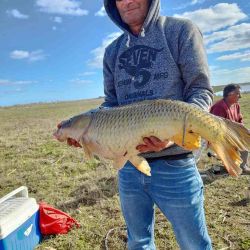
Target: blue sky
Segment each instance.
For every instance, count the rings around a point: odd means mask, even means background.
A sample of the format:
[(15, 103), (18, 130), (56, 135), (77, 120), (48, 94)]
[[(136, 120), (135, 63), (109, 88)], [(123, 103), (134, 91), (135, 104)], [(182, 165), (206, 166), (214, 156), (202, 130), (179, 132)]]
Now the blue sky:
[[(0, 0), (0, 106), (40, 102), (46, 102), (92, 98), (103, 96), (102, 60), (105, 47), (122, 32), (110, 20), (105, 14), (102, 0)], [(184, 17), (193, 20), (200, 28), (203, 34), (208, 56), (211, 75), (212, 85), (220, 85), (232, 82), (250, 82), (250, 1), (245, 0), (231, 1), (201, 0), (161, 0), (161, 15)]]

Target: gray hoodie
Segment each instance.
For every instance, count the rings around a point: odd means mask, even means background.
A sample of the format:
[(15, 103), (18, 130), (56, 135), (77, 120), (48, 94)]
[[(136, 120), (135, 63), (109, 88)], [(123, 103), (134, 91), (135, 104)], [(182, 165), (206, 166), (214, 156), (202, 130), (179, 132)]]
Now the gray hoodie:
[[(148, 99), (170, 99), (183, 101), (197, 105), (203, 109), (208, 110), (212, 103), (213, 92), (209, 80), (209, 72), (206, 55), (203, 44), (202, 36), (198, 28), (189, 20), (163, 16), (159, 16), (160, 0), (150, 0), (150, 5), (148, 13), (139, 35), (134, 35), (126, 24), (122, 21), (115, 4), (115, 0), (104, 0), (104, 6), (108, 15), (115, 24), (123, 30), (123, 34), (109, 45), (106, 49), (103, 62), (104, 86), (105, 100), (102, 106), (109, 107), (123, 105)], [(183, 153), (188, 152), (178, 146), (174, 146), (160, 152), (154, 153), (143, 154), (144, 157), (156, 157)]]

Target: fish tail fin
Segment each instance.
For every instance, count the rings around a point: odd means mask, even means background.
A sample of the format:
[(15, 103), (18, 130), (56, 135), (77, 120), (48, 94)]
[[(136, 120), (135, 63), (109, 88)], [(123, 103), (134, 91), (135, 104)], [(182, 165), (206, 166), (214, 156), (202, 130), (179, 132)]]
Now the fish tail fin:
[(250, 130), (249, 130), (241, 124), (225, 119), (226, 126), (227, 126), (229, 131), (228, 131), (229, 139), (229, 141), (232, 136), (234, 142), (235, 140), (240, 151), (242, 151), (247, 150), (245, 151), (250, 151)]
[(225, 130), (224, 136), (211, 144), (211, 148), (215, 151), (222, 161), (229, 174), (233, 176), (239, 176), (242, 171), (240, 167), (242, 160), (240, 156), (240, 151), (249, 150), (250, 144), (250, 134), (248, 130), (241, 124), (224, 119), (224, 125), (221, 129)]

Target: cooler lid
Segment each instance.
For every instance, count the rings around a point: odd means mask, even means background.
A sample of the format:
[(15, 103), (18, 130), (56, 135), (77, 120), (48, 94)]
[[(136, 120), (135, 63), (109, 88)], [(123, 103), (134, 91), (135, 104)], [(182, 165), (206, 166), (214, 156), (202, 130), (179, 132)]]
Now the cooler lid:
[(39, 208), (39, 207), (34, 198), (20, 197), (18, 198), (12, 198), (7, 200), (2, 203), (0, 203), (0, 239), (5, 238), (5, 237), (16, 229), (35, 213)]

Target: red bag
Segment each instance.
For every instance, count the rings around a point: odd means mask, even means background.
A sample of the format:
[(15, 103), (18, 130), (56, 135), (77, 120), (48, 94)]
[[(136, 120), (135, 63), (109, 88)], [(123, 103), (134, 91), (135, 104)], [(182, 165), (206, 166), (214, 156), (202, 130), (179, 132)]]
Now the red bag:
[(42, 234), (42, 235), (59, 234), (66, 234), (71, 229), (73, 225), (75, 225), (80, 228), (80, 224), (74, 219), (65, 213), (61, 211), (50, 206), (44, 202), (40, 202), (42, 203), (39, 203), (40, 225), (40, 230)]

